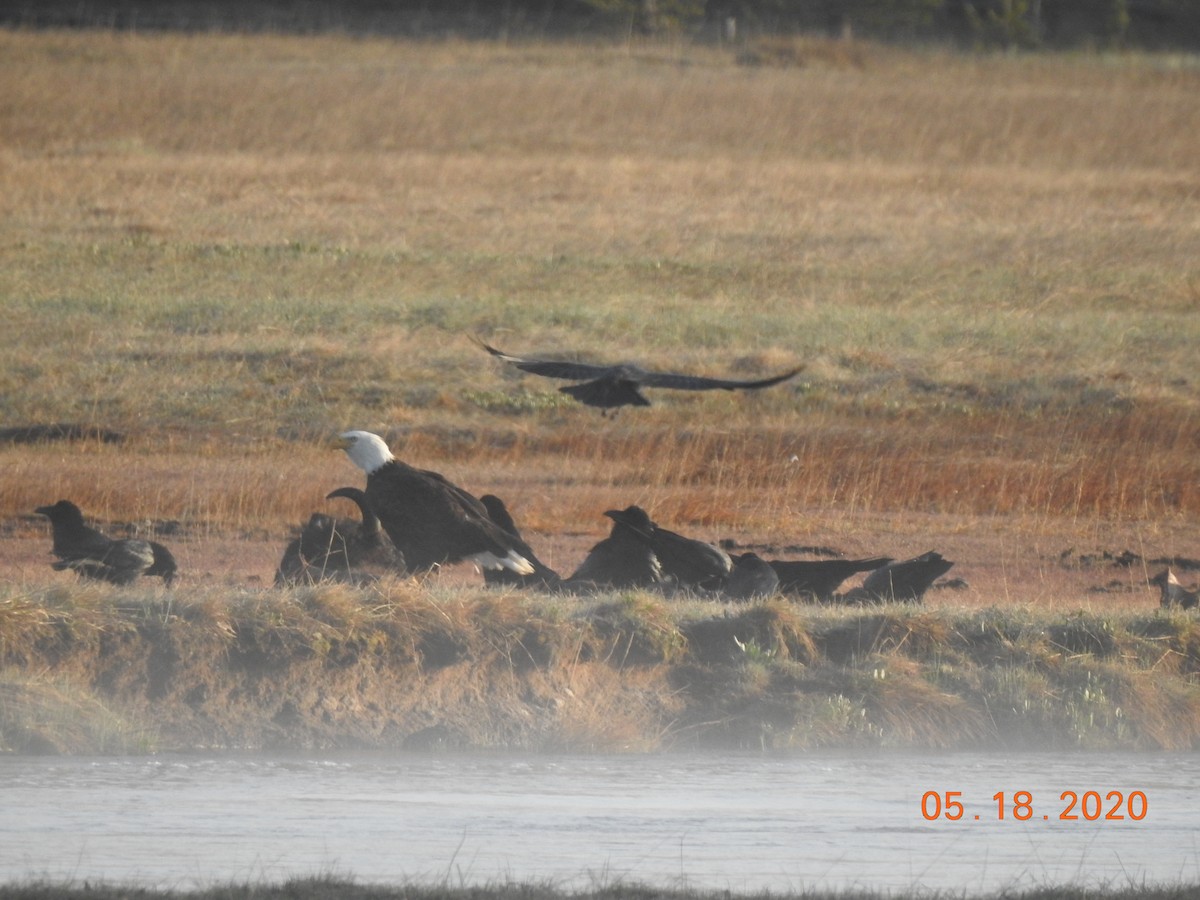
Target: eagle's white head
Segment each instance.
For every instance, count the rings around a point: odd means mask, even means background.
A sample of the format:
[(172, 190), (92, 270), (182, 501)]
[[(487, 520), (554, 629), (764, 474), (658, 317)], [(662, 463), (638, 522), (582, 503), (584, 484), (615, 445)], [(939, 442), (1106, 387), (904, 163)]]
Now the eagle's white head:
[(348, 431), (341, 434), (334, 445), (336, 449), (344, 449), (352, 462), (369, 475), (395, 458), (385, 441), (378, 435), (364, 431)]

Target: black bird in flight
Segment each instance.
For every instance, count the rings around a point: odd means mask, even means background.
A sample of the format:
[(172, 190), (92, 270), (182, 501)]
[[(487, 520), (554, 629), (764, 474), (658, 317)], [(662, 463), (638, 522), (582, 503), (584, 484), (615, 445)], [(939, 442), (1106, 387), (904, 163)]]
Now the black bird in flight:
[(687, 390), (733, 390), (765, 388), (790, 379), (802, 370), (803, 366), (773, 377), (757, 380), (731, 380), (677, 373), (649, 371), (632, 364), (596, 365), (567, 361), (527, 358), (507, 354), (475, 338), (482, 348), (494, 356), (524, 371), (547, 377), (578, 381), (582, 383), (560, 387), (560, 391), (587, 405), (603, 409), (611, 409), (627, 405), (649, 407), (650, 403), (640, 392), (639, 388), (654, 387)]

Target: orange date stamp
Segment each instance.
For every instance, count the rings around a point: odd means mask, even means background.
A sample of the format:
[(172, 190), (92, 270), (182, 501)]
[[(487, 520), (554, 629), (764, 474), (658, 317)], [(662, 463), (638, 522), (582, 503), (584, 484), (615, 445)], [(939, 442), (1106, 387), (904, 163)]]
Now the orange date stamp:
[(944, 791), (928, 790), (921, 797), (921, 813), (926, 821), (948, 820), (953, 821), (1010, 820), (1025, 821), (1033, 820), (1090, 821), (1142, 821), (1148, 814), (1148, 800), (1145, 792), (1138, 790), (1127, 792), (1116, 790), (1104, 792), (1089, 790), (1081, 792), (1065, 789), (1048, 809), (1042, 804), (1035, 805), (1034, 794), (1028, 790), (996, 791), (985, 811), (973, 813), (966, 808), (961, 791)]

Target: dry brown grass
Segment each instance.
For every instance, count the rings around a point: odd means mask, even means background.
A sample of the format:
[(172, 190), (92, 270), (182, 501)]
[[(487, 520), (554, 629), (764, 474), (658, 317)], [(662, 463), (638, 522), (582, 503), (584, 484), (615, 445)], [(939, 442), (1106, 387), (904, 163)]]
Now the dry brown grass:
[[(601, 510), (639, 501), (663, 521), (707, 536), (838, 545), (850, 552), (961, 551), (989, 598), (1054, 598), (1063, 583), (1041, 560), (1072, 546), (1197, 555), (1200, 471), (1194, 349), (1200, 337), (1197, 217), (1200, 73), (1156, 57), (969, 57), (804, 41), (749, 67), (715, 48), (398, 42), (367, 39), (0, 32), (7, 100), (0, 112), (0, 290), (10, 325), (0, 336), (0, 414), (6, 422), (87, 421), (127, 431), (122, 447), (0, 448), (0, 512), (17, 531), (33, 506), (69, 495), (102, 521), (182, 520), (195, 572), (226, 570), (202, 545), (242, 536), (274, 542), (358, 472), (320, 443), (345, 426), (387, 431), (408, 460), (440, 470), (474, 491), (502, 494), (540, 540), (571, 540), (558, 557), (566, 569), (603, 530)], [(604, 420), (481, 356), (467, 332), (519, 352), (560, 351), (751, 375), (807, 363), (797, 382), (752, 397), (655, 395), (655, 407)], [(252, 565), (267, 576), (278, 548), (270, 542)]]
[(1192, 614), (898, 606), (880, 609), (802, 606), (778, 601), (730, 608), (710, 601), (671, 601), (638, 591), (593, 598), (552, 597), (390, 579), (364, 590), (336, 584), (282, 591), (203, 586), (172, 592), (97, 585), (0, 592), (0, 748), (111, 753), (158, 748), (488, 748), (614, 751), (702, 748), (798, 750), (834, 746), (902, 749), (1035, 748), (1190, 750), (1200, 741), (1199, 628)]

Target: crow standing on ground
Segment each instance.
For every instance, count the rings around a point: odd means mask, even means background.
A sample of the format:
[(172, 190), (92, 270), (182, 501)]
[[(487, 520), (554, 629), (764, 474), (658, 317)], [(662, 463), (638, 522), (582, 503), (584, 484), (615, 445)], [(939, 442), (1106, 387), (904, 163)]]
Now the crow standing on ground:
[(780, 579), (772, 564), (762, 559), (755, 552), (747, 552), (732, 558), (732, 570), (727, 578), (723, 593), (727, 599), (745, 601), (765, 598), (774, 595), (780, 589)]
[(612, 519), (614, 523), (609, 536), (594, 545), (584, 561), (564, 583), (563, 587), (572, 590), (603, 590), (661, 586), (664, 582), (662, 568), (653, 548), (653, 523), (641, 507), (631, 506), (623, 510), (608, 510), (603, 514)]
[(725, 551), (715, 545), (693, 538), (689, 538), (651, 522), (652, 548), (661, 565), (663, 575), (685, 590), (716, 592), (722, 589), (733, 568), (733, 562)]
[(344, 497), (356, 503), (361, 513), (361, 522), (314, 512), (299, 535), (287, 545), (275, 576), (275, 586), (282, 587), (333, 581), (367, 585), (386, 573), (403, 574), (405, 570), (404, 560), (383, 531), (378, 518), (370, 508), (361, 489), (344, 486), (328, 494), (326, 498)]
[(915, 557), (891, 563), (871, 572), (860, 587), (848, 592), (843, 599), (850, 602), (882, 603), (895, 601), (920, 603), (925, 593), (937, 578), (946, 573), (955, 564), (933, 550)]
[(118, 585), (128, 585), (141, 576), (160, 576), (168, 586), (175, 580), (177, 565), (170, 551), (158, 542), (131, 538), (114, 539), (85, 524), (78, 505), (64, 499), (52, 505), (38, 507), (35, 512), (48, 518), (51, 522), (53, 538), (52, 552), (59, 559), (51, 566), (56, 570), (73, 570), (82, 578), (103, 581)]
[(661, 580), (665, 588), (671, 586), (689, 591), (719, 591), (733, 566), (729, 555), (718, 547), (697, 539), (690, 538), (663, 527), (651, 519), (644, 509), (636, 505), (632, 505), (623, 510), (604, 513), (649, 540), (650, 549), (659, 563)]

